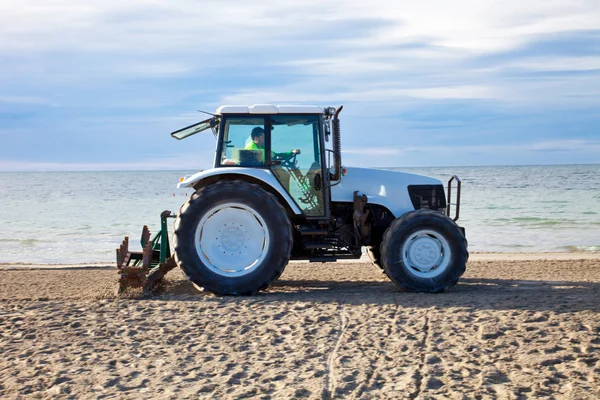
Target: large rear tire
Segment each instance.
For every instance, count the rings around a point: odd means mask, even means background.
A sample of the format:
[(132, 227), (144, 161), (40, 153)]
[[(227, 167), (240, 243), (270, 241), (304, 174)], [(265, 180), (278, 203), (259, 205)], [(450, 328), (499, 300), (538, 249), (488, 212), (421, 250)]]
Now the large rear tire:
[(234, 181), (219, 181), (201, 188), (182, 206), (174, 224), (174, 232), (173, 236), (175, 259), (186, 276), (196, 285), (217, 295), (250, 295), (266, 288), (279, 277), (288, 263), (292, 246), (292, 228), (285, 210), (274, 196), (259, 186), (240, 180)]
[(455, 285), (460, 277), (465, 271), (468, 258), (467, 241), (462, 231), (454, 221), (443, 214), (432, 210), (420, 209), (406, 214), (394, 220), (383, 236), (381, 248), (381, 263), (388, 277), (401, 288), (407, 291), (436, 293), (444, 291)]

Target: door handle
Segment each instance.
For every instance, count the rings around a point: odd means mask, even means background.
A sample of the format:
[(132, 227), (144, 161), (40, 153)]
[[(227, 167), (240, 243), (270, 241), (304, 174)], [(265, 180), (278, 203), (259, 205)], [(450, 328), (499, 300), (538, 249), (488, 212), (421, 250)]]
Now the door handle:
[(317, 173), (316, 173), (314, 177), (314, 187), (316, 191), (321, 190), (321, 174)]

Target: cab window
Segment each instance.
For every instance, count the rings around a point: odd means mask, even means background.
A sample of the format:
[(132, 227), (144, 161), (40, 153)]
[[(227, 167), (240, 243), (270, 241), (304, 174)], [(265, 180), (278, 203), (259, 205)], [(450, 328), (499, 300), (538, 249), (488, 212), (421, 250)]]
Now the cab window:
[(265, 161), (264, 144), (264, 135), (261, 143), (260, 138), (252, 138), (252, 132), (264, 132), (265, 126), (265, 117), (245, 116), (226, 117), (224, 128), (222, 148), (220, 160), (221, 166), (233, 166), (260, 167), (264, 166)]

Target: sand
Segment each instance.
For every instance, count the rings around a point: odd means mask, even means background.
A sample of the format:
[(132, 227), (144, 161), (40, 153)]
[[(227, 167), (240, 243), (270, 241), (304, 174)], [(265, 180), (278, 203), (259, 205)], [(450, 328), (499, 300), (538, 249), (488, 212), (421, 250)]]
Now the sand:
[(140, 299), (136, 290), (116, 299), (116, 271), (98, 266), (80, 269), (0, 269), (0, 398), (255, 398), (468, 399), (517, 399), (521, 398), (600, 399), (600, 257), (554, 257), (550, 254), (524, 257), (500, 255), (472, 258), (460, 283), (444, 295), (402, 293), (372, 265), (364, 262), (328, 264), (292, 263), (269, 291), (250, 298), (219, 297), (199, 292), (175, 270), (168, 274), (164, 284), (152, 298)]

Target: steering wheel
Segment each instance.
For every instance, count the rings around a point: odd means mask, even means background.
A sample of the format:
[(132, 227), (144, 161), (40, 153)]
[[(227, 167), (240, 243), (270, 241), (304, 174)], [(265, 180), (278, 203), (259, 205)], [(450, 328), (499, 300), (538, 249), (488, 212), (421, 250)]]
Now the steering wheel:
[(281, 165), (284, 167), (289, 168), (297, 168), (296, 165), (296, 161), (297, 153), (293, 153), (285, 154), (285, 153), (280, 156), (279, 156), (281, 161), (282, 161)]

